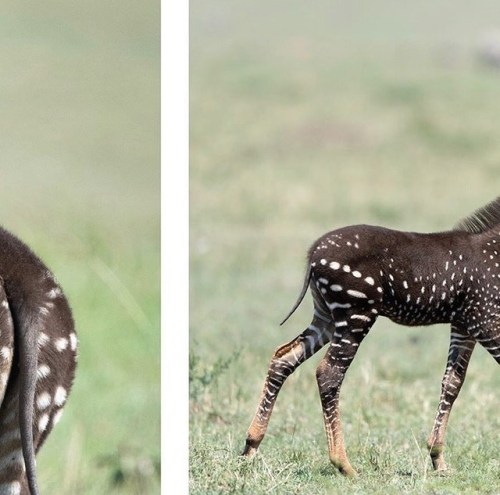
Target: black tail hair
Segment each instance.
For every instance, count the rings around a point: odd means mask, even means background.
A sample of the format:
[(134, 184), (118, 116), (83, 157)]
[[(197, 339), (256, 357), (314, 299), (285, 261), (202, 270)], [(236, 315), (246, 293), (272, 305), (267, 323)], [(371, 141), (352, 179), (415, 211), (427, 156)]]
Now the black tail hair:
[(312, 268), (310, 263), (308, 263), (308, 267), (305, 275), (304, 280), (303, 286), (300, 294), (295, 304), (291, 310), (285, 318), (280, 324), (280, 326), (284, 324), (296, 310), (298, 308), (306, 294), (312, 275)]
[(37, 376), (38, 348), (37, 340), (38, 334), (38, 326), (22, 319), (22, 314), (18, 315), (14, 313), (18, 324), (17, 333), (19, 348), (19, 375), (20, 379), (19, 404), (19, 422), (22, 450), (25, 463), (29, 491), (31, 495), (39, 495), (39, 491), (37, 483), (35, 455), (35, 451), (33, 443), (33, 426), (35, 392)]

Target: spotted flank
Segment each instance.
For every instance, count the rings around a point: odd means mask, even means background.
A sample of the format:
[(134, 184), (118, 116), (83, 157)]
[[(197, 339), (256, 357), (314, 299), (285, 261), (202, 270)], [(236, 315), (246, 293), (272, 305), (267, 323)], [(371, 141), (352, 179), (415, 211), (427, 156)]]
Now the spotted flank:
[(314, 313), (311, 325), (295, 339), (277, 349), (272, 359), (258, 408), (248, 431), (243, 455), (250, 456), (256, 452), (265, 434), (276, 398), (285, 380), (299, 365), (324, 346), (329, 345), (326, 355), (319, 363), (316, 374), (322, 406), (330, 460), (339, 471), (348, 476), (356, 474), (347, 456), (343, 438), (338, 408), (340, 389), (344, 377), (363, 339), (380, 315), (405, 326), (421, 326), (442, 323), (450, 323), (451, 331), (447, 366), (442, 382), (441, 395), (428, 445), (434, 470), (446, 470), (443, 452), (447, 422), (452, 406), (460, 391), (475, 344), (479, 343), (500, 364), (500, 197), (446, 232), (425, 234), (404, 232), (366, 225), (349, 226), (325, 234), (312, 245), (308, 253), (307, 269), (302, 290), (297, 301), (284, 321), (290, 317), (300, 304), (309, 288), (313, 298)]

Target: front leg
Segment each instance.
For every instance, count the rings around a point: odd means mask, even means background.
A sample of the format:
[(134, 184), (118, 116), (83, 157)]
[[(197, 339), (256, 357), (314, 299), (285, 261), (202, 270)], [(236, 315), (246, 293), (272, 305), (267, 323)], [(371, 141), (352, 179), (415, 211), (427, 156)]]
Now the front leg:
[(428, 447), (433, 465), (434, 469), (438, 471), (445, 471), (447, 468), (444, 458), (444, 445), (447, 422), (454, 402), (458, 395), (464, 381), (469, 361), (475, 345), (475, 340), (468, 335), (465, 331), (452, 325), (449, 351), (447, 364), (443, 379), (440, 400), (431, 435), (428, 440)]

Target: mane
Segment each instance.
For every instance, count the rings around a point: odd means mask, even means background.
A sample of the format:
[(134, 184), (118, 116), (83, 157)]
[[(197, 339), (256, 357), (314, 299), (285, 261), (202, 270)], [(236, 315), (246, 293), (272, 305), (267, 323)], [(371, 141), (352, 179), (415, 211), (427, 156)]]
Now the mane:
[(475, 234), (483, 233), (500, 224), (500, 196), (494, 200), (478, 210), (468, 217), (462, 220), (452, 229), (458, 231), (463, 231)]

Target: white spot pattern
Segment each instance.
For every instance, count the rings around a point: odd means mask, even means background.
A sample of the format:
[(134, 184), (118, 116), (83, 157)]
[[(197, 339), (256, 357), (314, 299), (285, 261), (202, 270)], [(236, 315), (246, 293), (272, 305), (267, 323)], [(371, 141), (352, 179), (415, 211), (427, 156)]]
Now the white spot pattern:
[(11, 358), (12, 353), (12, 349), (8, 347), (2, 347), (0, 351), (0, 355), (1, 355), (3, 359), (8, 360), (12, 359)]
[(49, 420), (49, 416), (48, 414), (44, 414), (40, 417), (38, 425), (39, 427), (39, 431), (42, 432), (46, 430)]
[(50, 373), (50, 369), (48, 365), (44, 364), (40, 364), (37, 371), (37, 375), (38, 379), (42, 379), (47, 377)]
[(21, 491), (21, 485), (19, 481), (12, 481), (14, 482), (10, 482), (0, 483), (0, 493), (4, 495), (20, 495)]
[(59, 409), (54, 415), (53, 420), (53, 425), (56, 425), (60, 420), (63, 413), (63, 409)]
[(64, 351), (68, 346), (68, 339), (64, 338), (60, 338), (55, 341), (55, 345), (56, 349), (60, 352)]
[(60, 406), (62, 406), (66, 400), (67, 396), (67, 390), (60, 386), (56, 389), (55, 397), (54, 395), (54, 401), (55, 405)]
[[(464, 233), (422, 234), (403, 235), (396, 241), (390, 240), (401, 234), (396, 231), (381, 233), (376, 231), (376, 227), (362, 226), (357, 232), (351, 227), (330, 233), (319, 241), (312, 253), (319, 252), (321, 256), (313, 255), (310, 266), (325, 265), (330, 267), (331, 271), (321, 270), (322, 293), (329, 310), (335, 313), (334, 319), (341, 327), (358, 319), (370, 325), (379, 314), (406, 325), (423, 325), (437, 323), (454, 322), (478, 337), (485, 332), (484, 328), (496, 321), (497, 329), (488, 330), (488, 340), (481, 343), (495, 356), (500, 353), (500, 344), (493, 344), (499, 337), (500, 311), (497, 307), (500, 282), (500, 267), (499, 250), (495, 248), (500, 238), (500, 232), (490, 233), (483, 245), (456, 243), (457, 248), (442, 250), (443, 245), (454, 243), (453, 236), (464, 239)], [(446, 243), (434, 242), (434, 236), (450, 236)], [(426, 264), (417, 262), (422, 256), (425, 251)], [(385, 234), (389, 245), (383, 247)], [(365, 244), (365, 232), (371, 237)], [(368, 309), (373, 317), (365, 316)]]
[(38, 338), (38, 346), (41, 347), (42, 347), (48, 343), (50, 339), (48, 335), (43, 332), (40, 332)]
[(37, 398), (37, 406), (39, 410), (43, 410), (50, 406), (52, 399), (51, 400), (51, 395), (47, 392), (42, 392)]
[(76, 351), (78, 345), (78, 341), (77, 337), (75, 333), (71, 333), (69, 336), (70, 340), (70, 346), (72, 351)]

